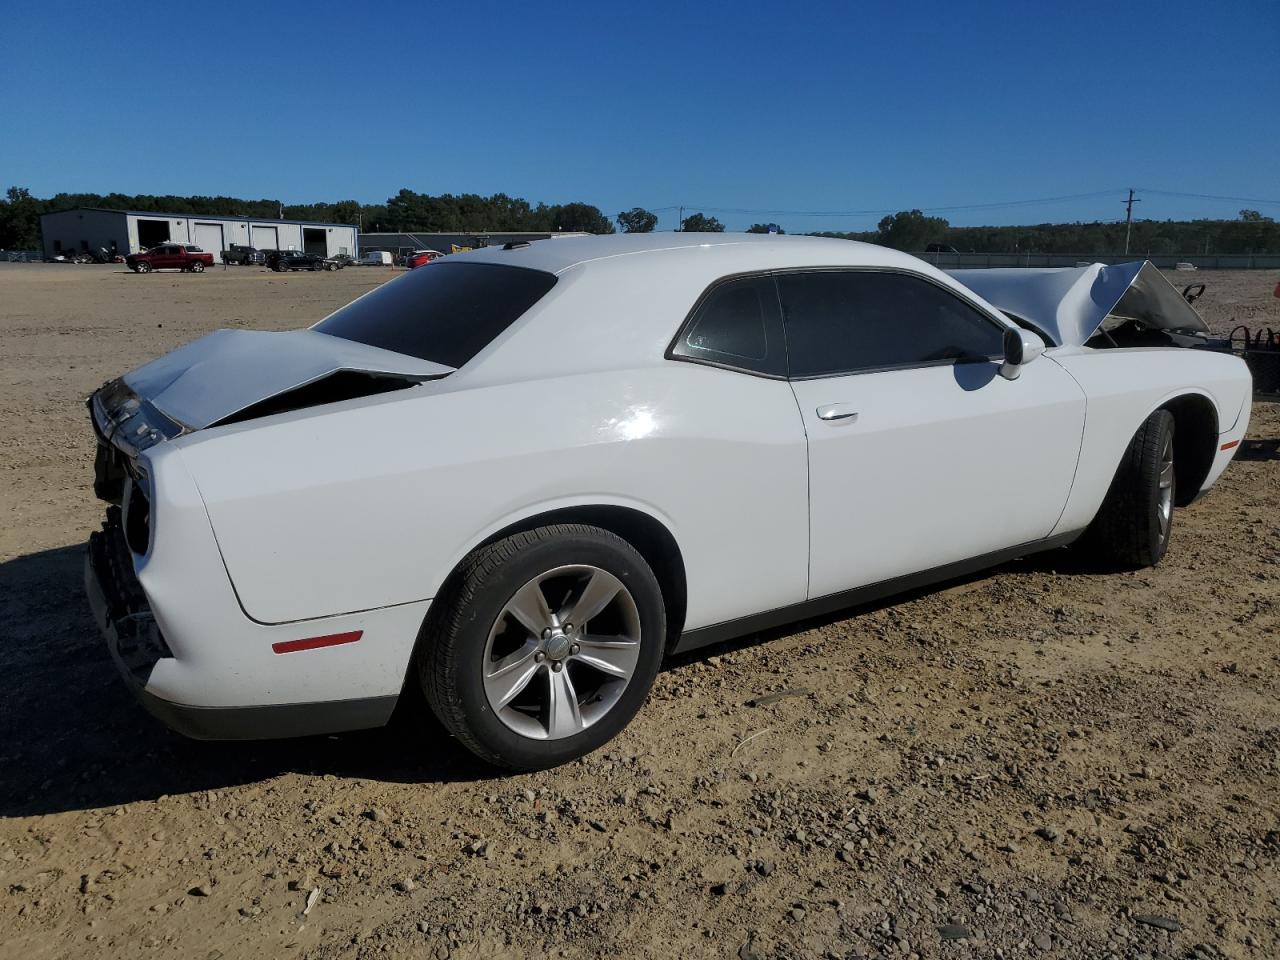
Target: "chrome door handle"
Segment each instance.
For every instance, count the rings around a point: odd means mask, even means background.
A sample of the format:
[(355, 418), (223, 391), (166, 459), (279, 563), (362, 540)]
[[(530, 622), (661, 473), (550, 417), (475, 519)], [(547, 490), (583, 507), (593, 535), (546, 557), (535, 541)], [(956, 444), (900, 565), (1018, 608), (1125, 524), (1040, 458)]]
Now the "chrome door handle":
[(821, 406), (816, 409), (816, 414), (820, 420), (827, 421), (856, 422), (859, 413), (849, 403), (835, 403)]

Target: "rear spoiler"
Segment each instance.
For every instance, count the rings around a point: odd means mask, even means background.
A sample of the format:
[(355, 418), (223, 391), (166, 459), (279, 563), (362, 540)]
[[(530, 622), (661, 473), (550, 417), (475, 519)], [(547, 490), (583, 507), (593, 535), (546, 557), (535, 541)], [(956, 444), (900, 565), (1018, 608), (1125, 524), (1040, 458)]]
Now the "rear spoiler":
[(1025, 319), (1048, 335), (1058, 345), (1083, 345), (1100, 329), (1109, 330), (1131, 319), (1144, 329), (1206, 334), (1210, 331), (1202, 317), (1149, 260), (1113, 265), (1094, 264), (1071, 268), (1029, 268), (961, 269), (946, 272), (1000, 310)]

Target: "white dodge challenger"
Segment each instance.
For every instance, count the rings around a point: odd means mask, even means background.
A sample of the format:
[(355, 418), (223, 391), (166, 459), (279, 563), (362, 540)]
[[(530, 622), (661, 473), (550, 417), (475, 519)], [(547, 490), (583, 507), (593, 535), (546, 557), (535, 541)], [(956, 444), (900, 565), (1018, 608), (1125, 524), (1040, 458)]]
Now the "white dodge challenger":
[(279, 737), (383, 725), (408, 687), (418, 684), (441, 722), (477, 755), (508, 768), (547, 767), (585, 754), (612, 738), (640, 710), (664, 656), (1072, 543), (1112, 566), (1155, 565), (1168, 547), (1174, 511), (1210, 488), (1228, 464), (1249, 423), (1251, 380), (1241, 360), (1213, 350), (1201, 317), (1150, 264), (944, 273), (904, 253), (843, 240), (678, 233), (553, 239), (455, 255), (379, 287), (305, 331), (213, 333), (104, 385), (88, 401), (98, 441), (95, 492), (110, 504), (103, 531), (92, 535), (85, 580), (116, 665), (150, 711), (181, 732), (203, 738)]

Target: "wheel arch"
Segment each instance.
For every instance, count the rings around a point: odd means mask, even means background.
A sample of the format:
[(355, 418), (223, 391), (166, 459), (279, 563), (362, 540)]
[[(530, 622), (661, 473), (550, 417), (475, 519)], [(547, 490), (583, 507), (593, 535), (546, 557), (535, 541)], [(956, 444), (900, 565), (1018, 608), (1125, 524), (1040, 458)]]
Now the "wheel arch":
[(603, 503), (583, 503), (543, 509), (506, 523), (473, 543), (457, 561), (436, 592), (440, 595), (459, 572), (467, 556), (479, 548), (518, 533), (553, 524), (581, 523), (607, 530), (622, 538), (638, 551), (652, 569), (661, 589), (667, 622), (666, 651), (670, 651), (682, 633), (687, 605), (687, 580), (683, 555), (667, 524), (652, 514), (632, 506)]
[(1177, 494), (1175, 505), (1184, 507), (1195, 498), (1209, 473), (1217, 451), (1219, 428), (1219, 418), (1216, 404), (1205, 394), (1197, 392), (1186, 392), (1163, 401), (1156, 409), (1168, 410), (1174, 416), (1174, 466)]

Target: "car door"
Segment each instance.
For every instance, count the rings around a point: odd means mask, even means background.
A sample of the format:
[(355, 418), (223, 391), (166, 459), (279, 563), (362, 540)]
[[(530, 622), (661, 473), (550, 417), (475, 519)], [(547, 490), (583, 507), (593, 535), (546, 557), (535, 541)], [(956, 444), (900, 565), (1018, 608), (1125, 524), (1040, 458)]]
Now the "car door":
[(1084, 392), (1063, 369), (1046, 356), (1024, 366), (1014, 381), (1000, 375), (1005, 325), (939, 282), (911, 273), (862, 270), (821, 270), (777, 274), (792, 386), (807, 431), (810, 480), (810, 599), (890, 580), (1044, 539), (1051, 533), (1067, 501), (1080, 448), (1085, 412)]

